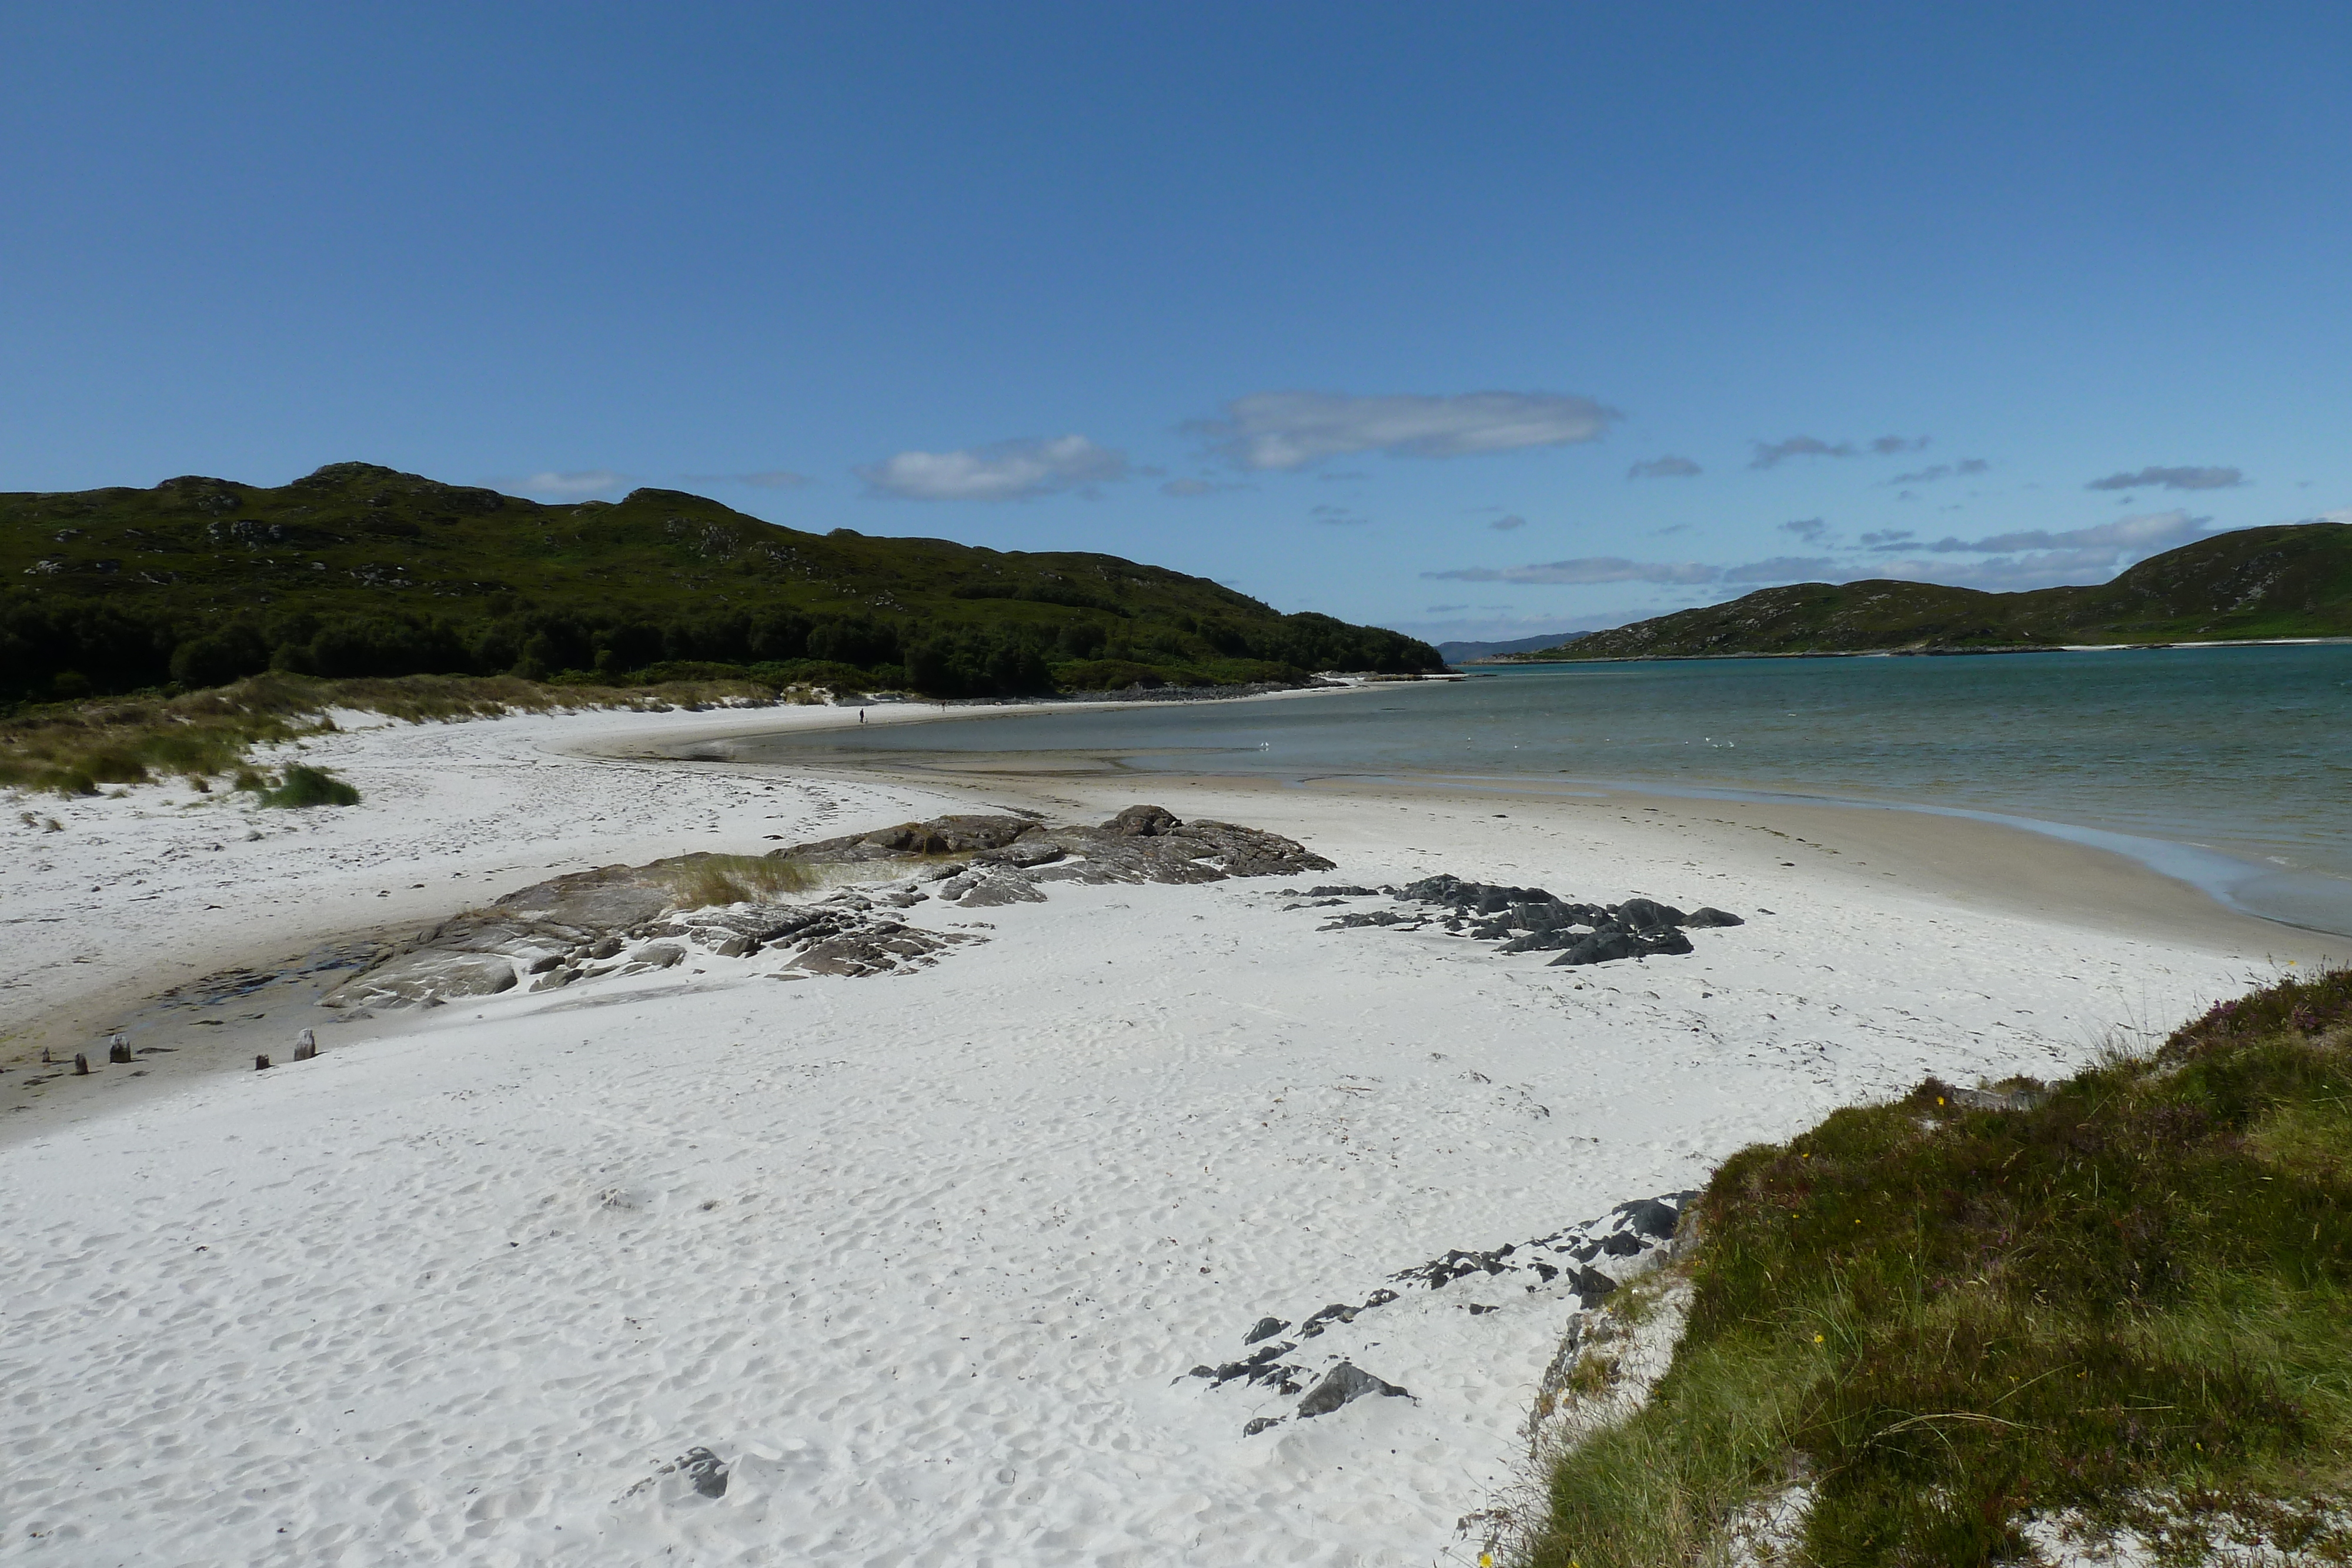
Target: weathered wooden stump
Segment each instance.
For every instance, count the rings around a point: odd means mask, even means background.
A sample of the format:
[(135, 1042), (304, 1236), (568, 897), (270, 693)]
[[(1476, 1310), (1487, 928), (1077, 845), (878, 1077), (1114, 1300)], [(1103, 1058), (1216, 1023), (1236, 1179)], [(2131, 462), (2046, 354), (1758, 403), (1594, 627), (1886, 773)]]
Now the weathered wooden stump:
[(257, 1054), (256, 1058), (256, 1071), (268, 1070), (272, 1065), (270, 1057), (267, 1054)]
[(74, 1075), (89, 1075), (90, 1070), (86, 1053), (77, 1052), (74, 1059)]
[(109, 1051), (109, 1062), (114, 1064), (128, 1064), (133, 1061), (131, 1050), (122, 1035), (112, 1036)]
[(318, 1048), (314, 1030), (306, 1027), (299, 1031), (292, 1058), (297, 1061), (308, 1061), (316, 1057)]

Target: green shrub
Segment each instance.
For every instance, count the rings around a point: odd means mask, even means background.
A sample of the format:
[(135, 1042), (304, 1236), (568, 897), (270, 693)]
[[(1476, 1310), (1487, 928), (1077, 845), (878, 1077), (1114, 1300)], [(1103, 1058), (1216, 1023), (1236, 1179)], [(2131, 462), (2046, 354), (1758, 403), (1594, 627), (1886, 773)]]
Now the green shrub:
[(2049, 1090), (2021, 1082), (2004, 1109), (1931, 1079), (1898, 1103), (1842, 1110), (1786, 1145), (1749, 1147), (1725, 1163), (1693, 1211), (1705, 1242), (1693, 1270), (1693, 1309), (1672, 1369), (1641, 1414), (1565, 1457), (1551, 1478), (1549, 1521), (1527, 1554), (1531, 1563), (1637, 1568), (1703, 1555), (1744, 1506), (1801, 1476), (1811, 1491), (1802, 1560), (1819, 1564), (1986, 1563), (2021, 1554), (2025, 1517), (2060, 1509), (2170, 1540), (2194, 1555), (2181, 1516), (2261, 1521), (2274, 1541), (2325, 1554), (2352, 1552), (2352, 1531), (2327, 1511), (2352, 1485), (2352, 970), (2280, 983), (2214, 1009), (2144, 1058), (2116, 1057)]
[(260, 804), (278, 808), (303, 808), (324, 805), (341, 806), (356, 805), (361, 800), (360, 792), (351, 785), (320, 769), (298, 763), (288, 767), (278, 787), (260, 792)]

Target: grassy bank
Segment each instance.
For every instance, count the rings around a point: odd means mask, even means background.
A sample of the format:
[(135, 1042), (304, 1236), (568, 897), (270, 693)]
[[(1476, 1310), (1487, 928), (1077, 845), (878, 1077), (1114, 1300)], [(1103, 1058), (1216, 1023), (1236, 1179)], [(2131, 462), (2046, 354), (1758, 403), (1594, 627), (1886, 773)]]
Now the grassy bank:
[[(578, 707), (656, 708), (780, 699), (775, 687), (747, 680), (684, 680), (629, 688), (577, 684), (554, 686), (513, 677), (413, 676), (330, 680), (271, 673), (182, 696), (103, 699), (29, 708), (0, 724), (0, 785), (72, 795), (95, 793), (103, 785), (142, 783), (173, 777), (208, 781), (238, 776), (256, 745), (294, 740), (332, 728), (328, 709), (364, 710), (415, 723)], [(806, 693), (786, 690), (781, 700), (811, 700)]]
[(2004, 1095), (1965, 1092), (1931, 1081), (1895, 1105), (1842, 1110), (1787, 1145), (1748, 1148), (1725, 1165), (1693, 1213), (1705, 1239), (1693, 1267), (1694, 1305), (1672, 1368), (1641, 1414), (1567, 1455), (1550, 1479), (1550, 1518), (1526, 1557), (1531, 1564), (1638, 1568), (1711, 1560), (1727, 1528), (1793, 1487), (1810, 1502), (1787, 1561), (1828, 1565), (2032, 1561), (2022, 1527), (2038, 1513), (2136, 1531), (2172, 1561), (2203, 1562), (2221, 1524), (2319, 1561), (2352, 1561), (2352, 1522), (2336, 1511), (2352, 1473), (2352, 970), (2279, 984), (2215, 1009), (2145, 1057), (2116, 1058), (2053, 1087), (2011, 1083)]

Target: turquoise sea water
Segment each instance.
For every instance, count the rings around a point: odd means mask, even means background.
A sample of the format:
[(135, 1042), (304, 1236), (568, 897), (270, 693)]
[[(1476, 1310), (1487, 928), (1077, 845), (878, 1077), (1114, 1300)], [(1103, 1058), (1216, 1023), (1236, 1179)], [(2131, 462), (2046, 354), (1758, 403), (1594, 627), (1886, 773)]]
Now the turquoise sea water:
[(1046, 767), (1073, 754), (1140, 770), (1286, 777), (1421, 777), (1518, 788), (1620, 784), (1683, 792), (1764, 795), (1989, 815), (2126, 852), (2257, 914), (2333, 933), (2352, 934), (2352, 644), (1953, 657), (1719, 660), (1510, 668), (1459, 684), (1390, 686), (1339, 696), (1262, 704), (1205, 703), (881, 728), (813, 740), (764, 739), (757, 753), (1011, 753)]

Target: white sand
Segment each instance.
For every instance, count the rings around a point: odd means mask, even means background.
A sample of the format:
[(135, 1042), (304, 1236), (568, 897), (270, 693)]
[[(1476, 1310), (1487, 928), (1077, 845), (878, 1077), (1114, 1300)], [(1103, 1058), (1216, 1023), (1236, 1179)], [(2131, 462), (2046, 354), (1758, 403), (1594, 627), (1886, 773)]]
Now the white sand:
[[(1696, 955), (1570, 971), (1427, 934), (1320, 930), (1265, 883), (1053, 889), (1050, 903), (977, 911), (919, 905), (918, 921), (991, 937), (913, 977), (774, 982), (772, 955), (454, 1007), (338, 1032), (299, 1068), (200, 1075), (142, 1098), (120, 1068), (48, 1084), (0, 1127), (0, 1563), (1363, 1563), (1472, 1561), (1455, 1523), (1511, 1487), (1529, 1399), (1574, 1298), (1463, 1283), (1402, 1301), (1310, 1344), (1411, 1389), (1244, 1439), (1243, 1423), (1296, 1402), (1183, 1377), (1193, 1364), (1233, 1359), (1262, 1313), (1297, 1321), (1435, 1254), (1538, 1237), (1627, 1199), (1698, 1185), (1727, 1153), (1935, 1071), (1955, 1081), (2066, 1070), (2118, 1026), (2162, 1026), (2268, 972), (2244, 923), (2174, 941), (2010, 909), (1915, 874), (1811, 865), (1750, 823), (1646, 816), (1633, 802), (1528, 802), (1058, 779), (1029, 796), (1094, 814), (1140, 797), (1298, 837), (1366, 884), (1443, 870), (1612, 902), (1633, 892), (1754, 916), (1744, 928), (1695, 932)], [(900, 783), (739, 768), (582, 760), (575, 749), (841, 716), (774, 709), (752, 715), (591, 716), (373, 730), (312, 745), (369, 795), (362, 809), (257, 816), (223, 805), (24, 801), (67, 831), (23, 831), (1, 875), (12, 1025), (121, 1006), (109, 983), (163, 978), (382, 917), (433, 917), (561, 869), (847, 831), (1021, 796), (1010, 781)], [(699, 1445), (734, 1464), (728, 1495), (711, 1500), (658, 1467)]]

